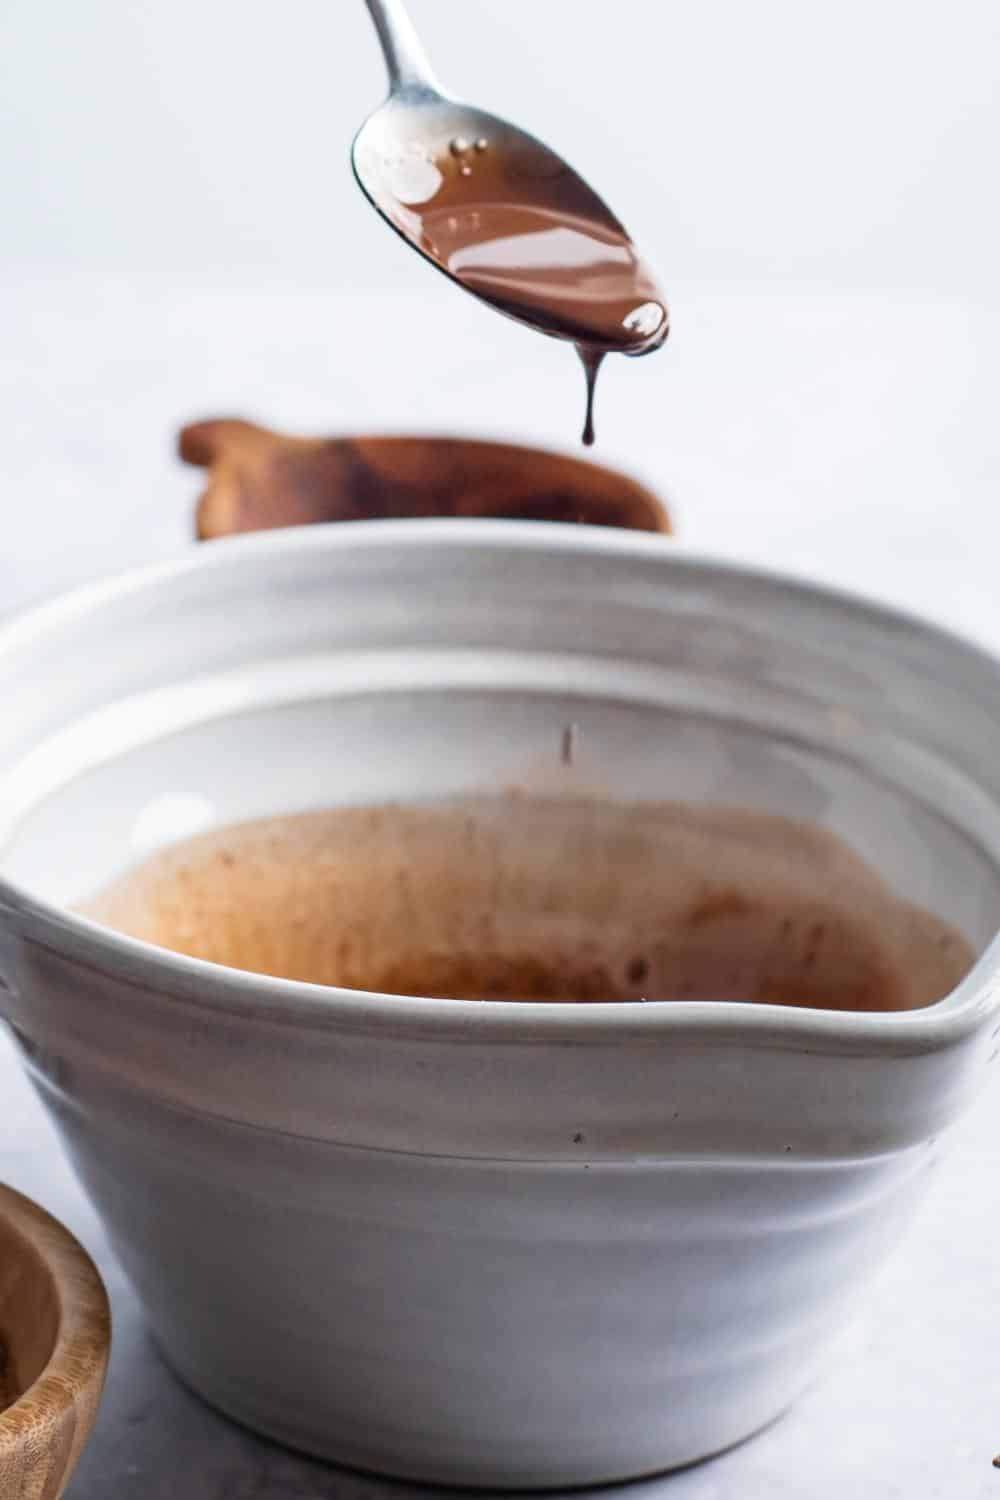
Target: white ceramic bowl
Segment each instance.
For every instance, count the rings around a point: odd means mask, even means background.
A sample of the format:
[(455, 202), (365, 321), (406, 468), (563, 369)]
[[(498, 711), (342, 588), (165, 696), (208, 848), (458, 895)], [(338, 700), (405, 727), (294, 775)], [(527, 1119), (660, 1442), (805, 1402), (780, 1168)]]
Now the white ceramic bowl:
[[(291, 1444), (365, 1468), (439, 1481), (522, 1487), (608, 1480), (681, 1464), (726, 1446), (773, 1419), (800, 1391), (896, 1232), (935, 1137), (967, 1101), (995, 1045), (1000, 897), (1000, 672), (995, 662), (942, 632), (852, 599), (694, 556), (656, 537), (512, 523), (404, 522), (313, 528), (215, 544), (180, 562), (124, 578), (29, 615), (0, 634), (3, 883), (0, 887), (0, 1003), (174, 1369), (222, 1410)], [(907, 896), (958, 924), (983, 956), (954, 995), (913, 1013), (855, 1014), (718, 1003), (557, 1006), (399, 999), (255, 977), (161, 952), (88, 923), (67, 908), (153, 844), (210, 823), (344, 801), (417, 798), (505, 785), (738, 804), (804, 816), (839, 831)], [(557, 752), (565, 721), (580, 725), (578, 762), (568, 774)]]

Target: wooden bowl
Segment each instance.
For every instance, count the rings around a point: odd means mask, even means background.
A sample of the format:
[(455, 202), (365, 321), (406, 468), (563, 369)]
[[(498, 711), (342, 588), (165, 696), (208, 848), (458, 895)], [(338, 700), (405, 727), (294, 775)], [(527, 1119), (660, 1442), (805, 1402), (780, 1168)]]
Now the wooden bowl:
[(110, 1314), (105, 1288), (90, 1258), (67, 1230), (31, 1201), (0, 1184), (0, 1500), (57, 1500), (69, 1479), (91, 1430), (104, 1380), (110, 1345)]
[(235, 533), (329, 521), (443, 516), (572, 522), (667, 533), (672, 529), (665, 507), (653, 492), (624, 474), (566, 454), (497, 442), (449, 437), (393, 436), (310, 438), (280, 434), (238, 419), (221, 419), (189, 424), (179, 435), (179, 453), (185, 461), (210, 470), (197, 510), (197, 536), (204, 540)]

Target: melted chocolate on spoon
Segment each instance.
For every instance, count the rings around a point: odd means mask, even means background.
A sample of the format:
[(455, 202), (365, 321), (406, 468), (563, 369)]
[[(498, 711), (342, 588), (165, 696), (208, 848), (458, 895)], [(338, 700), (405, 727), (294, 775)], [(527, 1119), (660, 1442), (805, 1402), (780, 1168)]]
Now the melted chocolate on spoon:
[(482, 137), (471, 143), (459, 136), (449, 143), (448, 160), (436, 162), (442, 183), (428, 204), (419, 206), (421, 248), (470, 291), (506, 313), (549, 334), (574, 340), (585, 370), (587, 395), (583, 443), (594, 442), (593, 404), (597, 373), (607, 352), (641, 355), (661, 345), (668, 332), (666, 301), (624, 229), (611, 218), (602, 202), (596, 215), (593, 192), (573, 172), (552, 170), (559, 159), (538, 142), (530, 152), (520, 132), (515, 150)]
[[(392, 225), (441, 270), (500, 311), (547, 334), (575, 343), (588, 380), (584, 443), (593, 443), (593, 389), (601, 362), (609, 351), (638, 356), (659, 347), (668, 335), (668, 316), (664, 296), (626, 231), (595, 192), (565, 162), (535, 138), (497, 118), (437, 97), (415, 104), (394, 106), (393, 99), (366, 123), (355, 144), (355, 167), (362, 186)], [(464, 131), (455, 135), (456, 118)]]

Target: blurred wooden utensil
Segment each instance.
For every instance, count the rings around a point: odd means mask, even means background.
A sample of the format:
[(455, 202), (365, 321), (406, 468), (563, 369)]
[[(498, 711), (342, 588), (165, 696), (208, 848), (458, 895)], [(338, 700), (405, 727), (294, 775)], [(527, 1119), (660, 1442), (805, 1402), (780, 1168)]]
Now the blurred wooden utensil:
[(369, 436), (320, 439), (284, 435), (237, 419), (202, 421), (185, 427), (179, 435), (179, 454), (186, 462), (209, 469), (209, 478), (197, 509), (197, 536), (203, 540), (241, 532), (330, 521), (438, 516), (572, 522), (667, 533), (672, 529), (665, 507), (651, 491), (622, 473), (568, 455), (510, 444), (461, 438), (414, 436)]

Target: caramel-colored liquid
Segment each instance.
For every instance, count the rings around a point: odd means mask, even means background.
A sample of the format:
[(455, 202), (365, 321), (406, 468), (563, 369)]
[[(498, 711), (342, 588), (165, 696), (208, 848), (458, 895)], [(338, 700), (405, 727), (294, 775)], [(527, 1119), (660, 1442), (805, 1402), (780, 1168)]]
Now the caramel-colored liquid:
[(831, 833), (790, 820), (752, 812), (665, 804), (628, 806), (507, 796), (431, 805), (335, 809), (256, 820), (185, 840), (135, 867), (89, 903), (84, 913), (131, 936), (231, 967), (312, 982), (416, 996), (544, 1001), (730, 1000), (870, 1011), (921, 1007), (945, 995), (965, 975), (975, 955), (962, 936), (934, 915), (901, 900), (872, 869)]

